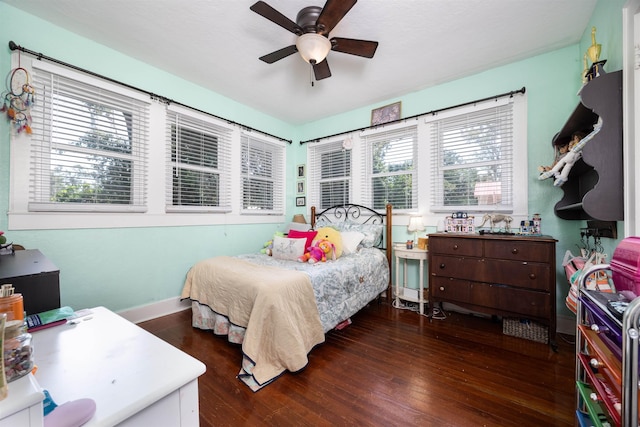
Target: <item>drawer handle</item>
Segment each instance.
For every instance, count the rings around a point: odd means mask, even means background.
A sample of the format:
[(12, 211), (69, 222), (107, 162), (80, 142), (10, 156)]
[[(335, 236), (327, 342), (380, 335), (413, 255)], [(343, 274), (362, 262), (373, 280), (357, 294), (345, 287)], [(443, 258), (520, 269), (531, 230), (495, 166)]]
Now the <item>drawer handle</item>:
[(445, 267), (445, 263), (441, 263), (439, 266), (440, 269), (444, 269)]
[(454, 250), (456, 250), (460, 247), (456, 244), (454, 244), (453, 247)]
[(444, 286), (440, 286), (439, 289), (440, 291), (444, 291), (445, 289), (445, 287)]
[(610, 330), (606, 327), (602, 327), (596, 324), (592, 324), (590, 328), (593, 331), (598, 334), (607, 332)]
[(589, 363), (593, 368), (597, 369), (605, 365), (603, 364), (595, 358), (591, 358)]
[(532, 272), (529, 276), (529, 277), (531, 280), (535, 280), (536, 279), (536, 275), (533, 273)]
[(511, 251), (511, 253), (515, 255), (519, 253), (517, 252), (519, 252), (517, 248), (513, 248)]
[(590, 394), (591, 401), (592, 399), (594, 402), (598, 402), (600, 400), (598, 395), (594, 392)]

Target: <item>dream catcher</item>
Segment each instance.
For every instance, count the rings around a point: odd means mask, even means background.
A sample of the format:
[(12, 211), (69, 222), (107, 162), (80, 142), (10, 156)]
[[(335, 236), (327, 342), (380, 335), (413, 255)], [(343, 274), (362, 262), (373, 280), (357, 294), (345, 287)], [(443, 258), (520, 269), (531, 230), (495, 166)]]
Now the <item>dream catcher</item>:
[(35, 90), (30, 81), (30, 77), (28, 71), (20, 66), (19, 60), (18, 67), (10, 71), (6, 79), (6, 90), (3, 94), (3, 103), (0, 112), (6, 113), (7, 117), (12, 123), (15, 129), (18, 133), (24, 131), (28, 134), (32, 133), (31, 124), (30, 106), (35, 102)]

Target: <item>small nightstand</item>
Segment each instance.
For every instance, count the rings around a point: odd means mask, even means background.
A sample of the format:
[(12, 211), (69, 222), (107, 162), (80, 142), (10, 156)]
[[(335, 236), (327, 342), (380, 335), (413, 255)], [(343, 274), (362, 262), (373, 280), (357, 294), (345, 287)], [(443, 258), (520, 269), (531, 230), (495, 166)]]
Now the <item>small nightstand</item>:
[[(428, 257), (428, 251), (421, 249), (408, 249), (404, 246), (394, 245), (395, 267), (395, 301), (398, 306), (400, 299), (408, 301), (419, 303), (420, 314), (424, 314), (424, 304), (426, 301), (424, 297), (424, 264)], [(415, 260), (419, 261), (419, 282), (417, 292), (417, 297), (410, 295), (404, 293), (407, 288), (407, 260)], [(401, 287), (399, 277), (400, 269), (400, 259), (403, 259), (403, 283)]]

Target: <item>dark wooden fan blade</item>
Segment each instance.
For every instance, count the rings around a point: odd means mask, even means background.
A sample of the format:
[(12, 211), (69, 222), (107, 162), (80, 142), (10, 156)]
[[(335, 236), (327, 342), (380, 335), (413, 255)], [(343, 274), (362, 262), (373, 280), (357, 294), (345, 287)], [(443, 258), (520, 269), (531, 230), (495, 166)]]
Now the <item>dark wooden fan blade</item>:
[(324, 7), (317, 20), (317, 32), (324, 35), (328, 35), (330, 32), (352, 7), (356, 4), (357, 0), (327, 0)]
[(335, 51), (359, 56), (368, 58), (372, 58), (374, 55), (378, 46), (378, 42), (372, 41), (344, 38), (335, 37), (331, 39), (332, 45), (332, 50)]
[(331, 72), (328, 63), (326, 59), (325, 58), (322, 62), (315, 64), (313, 64), (314, 75), (316, 80), (321, 80), (327, 78), (331, 76)]
[(299, 35), (303, 33), (303, 30), (294, 22), (263, 1), (258, 1), (250, 7), (251, 10), (257, 13), (267, 19), (275, 23), (285, 29), (295, 34)]
[(273, 63), (290, 55), (298, 51), (296, 45), (291, 45), (263, 56), (259, 58), (261, 60), (269, 64)]

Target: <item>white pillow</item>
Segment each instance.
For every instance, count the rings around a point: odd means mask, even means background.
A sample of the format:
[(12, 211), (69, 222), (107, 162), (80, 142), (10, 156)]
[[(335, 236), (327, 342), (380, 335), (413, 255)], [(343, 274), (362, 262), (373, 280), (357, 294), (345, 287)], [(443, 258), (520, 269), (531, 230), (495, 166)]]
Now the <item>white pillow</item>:
[(290, 260), (296, 260), (305, 253), (306, 238), (286, 238), (278, 236), (275, 236), (273, 240), (272, 256), (277, 259)]
[(359, 244), (361, 243), (365, 236), (363, 233), (356, 231), (342, 231), (341, 233), (343, 249), (343, 254), (347, 255), (352, 253), (356, 253)]

